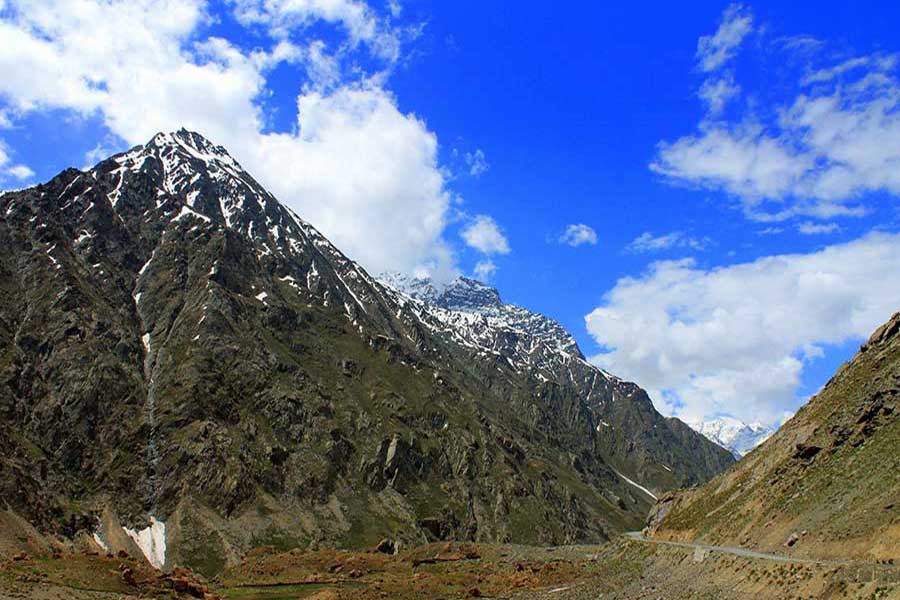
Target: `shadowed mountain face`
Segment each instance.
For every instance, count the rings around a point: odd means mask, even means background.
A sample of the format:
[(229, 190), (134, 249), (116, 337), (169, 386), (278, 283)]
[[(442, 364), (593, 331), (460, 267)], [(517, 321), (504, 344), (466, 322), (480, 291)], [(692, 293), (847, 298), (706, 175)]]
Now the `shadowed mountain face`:
[(877, 330), (851, 361), (842, 366), (828, 384), (773, 435), (733, 467), (699, 489), (668, 496), (657, 506), (651, 523), (658, 537), (710, 541), (817, 557), (862, 558), (869, 560), (900, 559), (900, 411), (900, 312)]
[(89, 171), (67, 170), (46, 184), (0, 197), (0, 494), (9, 507), (45, 530), (71, 536), (83, 532), (110, 549), (140, 550), (155, 565), (187, 564), (213, 574), (255, 545), (372, 545), (384, 536), (410, 542), (447, 538), (536, 543), (595, 541), (639, 524), (652, 500), (636, 483), (654, 492), (707, 479), (730, 463), (729, 455), (679, 422), (660, 417), (643, 391), (587, 364), (570, 336), (550, 319), (502, 303), (497, 292), (468, 279), (441, 300), (422, 298), (375, 280), (256, 183), (225, 150), (184, 129), (108, 159)]

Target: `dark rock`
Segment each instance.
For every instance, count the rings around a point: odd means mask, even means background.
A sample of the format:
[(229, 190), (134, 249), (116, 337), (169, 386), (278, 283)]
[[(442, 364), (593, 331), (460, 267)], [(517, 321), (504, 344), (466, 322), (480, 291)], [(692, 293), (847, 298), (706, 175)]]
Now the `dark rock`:
[(134, 575), (134, 571), (129, 567), (125, 567), (120, 569), (121, 575), (123, 580), (128, 586), (132, 587), (136, 587), (137, 583)]
[(344, 376), (350, 377), (351, 376), (358, 375), (360, 371), (356, 363), (352, 360), (348, 358), (343, 358), (340, 363), (340, 367)]
[(392, 540), (386, 538), (379, 541), (375, 548), (375, 551), (380, 553), (394, 555), (397, 551), (396, 543)]
[(799, 443), (795, 445), (795, 450), (793, 456), (794, 458), (802, 460), (810, 460), (816, 456), (822, 449), (820, 446), (810, 445)]

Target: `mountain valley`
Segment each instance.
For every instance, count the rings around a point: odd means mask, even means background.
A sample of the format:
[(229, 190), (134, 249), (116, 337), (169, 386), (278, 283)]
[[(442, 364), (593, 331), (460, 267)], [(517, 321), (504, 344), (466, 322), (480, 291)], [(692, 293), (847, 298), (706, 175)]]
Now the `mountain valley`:
[(492, 597), (572, 600), (606, 598), (900, 598), (900, 442), (897, 399), (900, 379), (900, 314), (888, 321), (808, 404), (776, 431), (726, 418), (692, 426), (658, 413), (645, 390), (589, 363), (568, 331), (551, 318), (505, 302), (496, 289), (466, 276), (441, 281), (389, 272), (373, 277), (259, 185), (226, 150), (191, 131), (168, 132), (86, 170), (67, 169), (47, 183), (0, 196), (0, 598), (308, 598), (313, 600)]
[(658, 414), (644, 391), (589, 364), (566, 331), (550, 319), (503, 303), (494, 289), (462, 278), (434, 297), (399, 280), (377, 281), (263, 189), (223, 148), (182, 129), (105, 160), (89, 171), (69, 169), (44, 185), (0, 196), (0, 336), (2, 488), (12, 531), (23, 532), (22, 518), (45, 536), (15, 535), (5, 541), (7, 551), (46, 551), (57, 539), (145, 557), (156, 568), (185, 565), (213, 576), (255, 547), (369, 547), (384, 539), (410, 545), (443, 539), (540, 544), (605, 541), (640, 524), (656, 497), (675, 487), (702, 483), (734, 462), (730, 455), (680, 422)]

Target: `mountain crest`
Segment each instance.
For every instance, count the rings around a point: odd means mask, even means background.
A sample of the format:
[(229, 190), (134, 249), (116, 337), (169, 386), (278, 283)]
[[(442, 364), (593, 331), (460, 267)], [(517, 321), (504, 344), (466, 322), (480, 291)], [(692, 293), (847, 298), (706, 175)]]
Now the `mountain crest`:
[(386, 272), (378, 277), (381, 281), (411, 297), (445, 309), (487, 313), (494, 313), (504, 305), (498, 290), (479, 281), (459, 275), (448, 282), (443, 283), (426, 276), (412, 276), (397, 272)]
[(466, 310), (485, 313), (495, 313), (504, 306), (498, 291), (476, 280), (464, 277), (459, 277), (452, 284), (447, 286), (438, 301), (438, 305), (451, 310)]
[(277, 225), (281, 225), (275, 199), (251, 177), (223, 147), (215, 145), (199, 134), (182, 129), (176, 132), (156, 134), (148, 143), (113, 157), (99, 164), (93, 171), (95, 175), (105, 175), (115, 178), (114, 188), (108, 194), (109, 201), (116, 209), (127, 187), (128, 180), (136, 176), (143, 176), (150, 179), (149, 184), (156, 187), (156, 211), (169, 218), (205, 218), (230, 228), (243, 229), (249, 236), (258, 235)]
[(195, 132), (182, 128), (176, 131), (168, 132), (159, 132), (148, 142), (142, 148), (149, 148), (154, 147), (159, 149), (172, 148), (180, 148), (195, 155), (199, 158), (207, 160), (217, 159), (224, 160), (237, 164), (224, 147), (213, 143), (202, 135)]
[(535, 369), (542, 378), (552, 377), (572, 361), (588, 365), (575, 340), (558, 322), (545, 316), (502, 301), (498, 291), (476, 280), (460, 276), (447, 283), (438, 282), (426, 277), (413, 277), (395, 273), (380, 276), (381, 281), (410, 300), (420, 303), (419, 311), (432, 326), (455, 339), (464, 346), (479, 348), (483, 351), (497, 355), (518, 369)]

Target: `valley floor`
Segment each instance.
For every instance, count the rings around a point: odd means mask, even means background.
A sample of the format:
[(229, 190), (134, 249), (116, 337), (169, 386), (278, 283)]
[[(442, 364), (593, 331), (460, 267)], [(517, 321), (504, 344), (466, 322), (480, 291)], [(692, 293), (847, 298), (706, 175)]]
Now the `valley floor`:
[(375, 552), (349, 552), (330, 550), (277, 552), (268, 548), (251, 552), (243, 562), (209, 583), (182, 569), (166, 576), (127, 556), (76, 554), (38, 558), (23, 556), (0, 563), (0, 599), (29, 598), (40, 600), (124, 600), (130, 598), (231, 598), (243, 600), (407, 600), (473, 598), (504, 598), (520, 600), (757, 599), (900, 599), (900, 565), (839, 562), (821, 563), (754, 553), (739, 549), (662, 543), (625, 537), (603, 546), (528, 547), (511, 545), (433, 544), (388, 555)]

